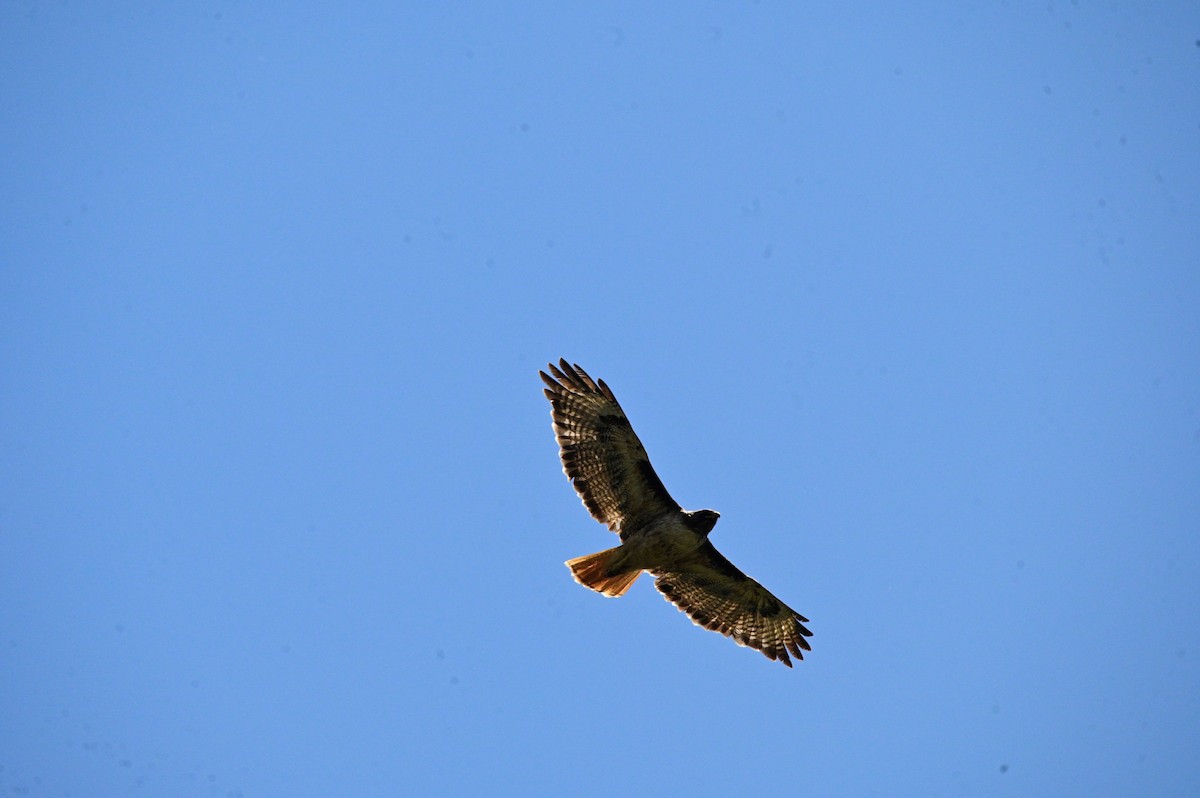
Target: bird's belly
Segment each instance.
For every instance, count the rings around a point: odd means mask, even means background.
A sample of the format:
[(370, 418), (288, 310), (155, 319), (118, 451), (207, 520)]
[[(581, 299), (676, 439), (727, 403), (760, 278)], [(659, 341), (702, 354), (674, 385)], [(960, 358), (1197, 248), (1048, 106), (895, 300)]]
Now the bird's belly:
[(652, 569), (671, 564), (692, 553), (704, 542), (705, 538), (680, 523), (663, 522), (650, 525), (628, 536), (623, 542), (622, 547), (630, 551), (631, 561), (643, 569)]

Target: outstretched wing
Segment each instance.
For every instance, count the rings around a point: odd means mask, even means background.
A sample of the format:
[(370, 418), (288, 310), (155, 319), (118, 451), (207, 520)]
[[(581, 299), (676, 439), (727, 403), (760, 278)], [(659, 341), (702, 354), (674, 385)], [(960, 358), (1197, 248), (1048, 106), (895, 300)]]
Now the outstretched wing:
[(805, 638), (813, 634), (803, 625), (808, 620), (788, 607), (758, 583), (744, 574), (715, 549), (711, 542), (706, 541), (693, 554), (672, 564), (670, 569), (653, 569), (658, 590), (692, 619), (694, 623), (732, 638), (738, 644), (759, 650), (771, 660), (778, 660), (791, 668), (790, 654), (800, 661), (804, 652), (812, 649)]
[(651, 465), (645, 450), (612, 392), (603, 380), (595, 381), (581, 368), (562, 359), (559, 367), (549, 363), (550, 374), (539, 372), (547, 387), (545, 394), (552, 404), (553, 428), (559, 445), (563, 468), (591, 515), (619, 534), (640, 522), (669, 511), (681, 511), (680, 506), (672, 499)]

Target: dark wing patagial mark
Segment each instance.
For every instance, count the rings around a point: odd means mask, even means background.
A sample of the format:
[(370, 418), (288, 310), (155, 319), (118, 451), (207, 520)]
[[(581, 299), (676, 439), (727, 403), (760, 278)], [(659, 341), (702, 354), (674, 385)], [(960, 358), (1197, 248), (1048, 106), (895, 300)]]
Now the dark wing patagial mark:
[(744, 574), (715, 549), (711, 542), (705, 541), (693, 554), (672, 564), (669, 569), (653, 570), (658, 591), (693, 619), (694, 623), (732, 638), (738, 644), (759, 650), (771, 660), (778, 660), (791, 668), (790, 655), (802, 661), (804, 651), (812, 650), (806, 638), (812, 634), (803, 624), (808, 620), (784, 604), (758, 583)]
[(558, 367), (549, 363), (550, 374), (539, 372), (547, 387), (545, 394), (552, 404), (553, 427), (559, 445), (563, 468), (591, 515), (615, 532), (621, 533), (635, 524), (665, 512), (680, 511), (680, 507), (671, 497), (651, 465), (645, 450), (612, 392), (603, 380), (595, 381), (581, 368), (562, 359)]

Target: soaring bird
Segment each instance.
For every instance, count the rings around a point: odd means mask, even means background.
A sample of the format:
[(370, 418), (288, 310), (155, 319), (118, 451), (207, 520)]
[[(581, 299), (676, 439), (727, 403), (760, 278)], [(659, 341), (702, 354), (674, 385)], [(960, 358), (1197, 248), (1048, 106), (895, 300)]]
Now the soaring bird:
[(553, 429), (559, 446), (563, 469), (591, 516), (619, 535), (621, 545), (566, 562), (577, 582), (610, 598), (624, 595), (644, 570), (654, 575), (656, 588), (699, 626), (716, 631), (791, 668), (791, 657), (802, 660), (804, 651), (810, 651), (808, 621), (721, 555), (708, 538), (720, 515), (712, 510), (686, 511), (672, 498), (651, 465), (646, 452), (611, 389), (601, 380), (593, 380), (583, 368), (561, 359), (558, 366), (548, 364), (549, 374), (539, 371), (552, 409)]

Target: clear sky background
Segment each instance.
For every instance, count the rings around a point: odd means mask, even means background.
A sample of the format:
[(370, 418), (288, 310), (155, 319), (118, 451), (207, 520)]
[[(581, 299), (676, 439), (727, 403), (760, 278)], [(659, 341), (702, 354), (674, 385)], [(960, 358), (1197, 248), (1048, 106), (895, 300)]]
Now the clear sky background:
[[(819, 3), (143, 4), (4, 2), (0, 12), (0, 793), (49, 796), (742, 795), (1197, 796), (1200, 784), (1200, 10), (1195, 3), (1076, 2), (856, 5)], [(811, 620), (813, 653), (792, 671), (693, 625), (642, 580), (622, 600), (607, 600), (574, 584), (562, 561), (616, 544), (586, 513), (561, 472), (537, 368), (566, 355), (614, 388), (669, 489), (685, 506), (722, 512), (712, 540), (736, 563)]]

